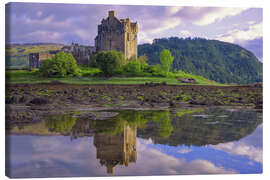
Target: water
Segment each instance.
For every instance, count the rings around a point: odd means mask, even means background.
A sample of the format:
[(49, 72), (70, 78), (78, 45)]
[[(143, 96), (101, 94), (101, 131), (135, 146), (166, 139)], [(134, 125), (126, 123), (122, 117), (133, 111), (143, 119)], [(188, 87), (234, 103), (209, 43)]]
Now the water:
[(172, 111), (119, 111), (116, 116), (102, 120), (82, 116), (78, 116), (78, 112), (61, 115), (48, 116), (41, 123), (12, 125), (6, 138), (6, 174), (11, 177), (57, 177), (131, 175), (165, 175), (188, 174), (221, 174), (244, 173), (262, 173), (262, 123), (261, 114), (254, 111), (217, 109), (199, 109), (183, 110)]

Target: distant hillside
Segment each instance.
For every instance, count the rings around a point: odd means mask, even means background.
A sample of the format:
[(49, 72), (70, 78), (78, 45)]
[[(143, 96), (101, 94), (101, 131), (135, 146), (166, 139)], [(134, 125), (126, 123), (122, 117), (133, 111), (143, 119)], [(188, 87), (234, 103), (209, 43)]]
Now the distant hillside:
[(7, 44), (5, 49), (6, 53), (6, 67), (20, 67), (27, 66), (29, 62), (28, 61), (28, 55), (29, 53), (40, 52), (47, 52), (53, 50), (59, 50), (65, 45), (60, 44), (50, 43), (28, 43), (24, 44)]
[(224, 83), (237, 83), (241, 84), (258, 82), (262, 82), (262, 63), (255, 57), (253, 53), (237, 45), (229, 43), (219, 41), (215, 40), (209, 40), (198, 38), (192, 39), (190, 38), (182, 39), (175, 37), (170, 38), (156, 39), (152, 44), (143, 44), (138, 46), (138, 55), (146, 55), (148, 58), (148, 64), (159, 64), (159, 56), (160, 52), (164, 49), (169, 49), (175, 58), (173, 63), (172, 68), (173, 69), (181, 70), (185, 72), (203, 76), (206, 78), (219, 82)]
[(40, 52), (46, 52), (52, 50), (57, 50), (61, 49), (64, 45), (60, 44), (48, 43), (29, 43), (25, 44), (10, 44), (6, 45), (6, 54), (11, 56), (20, 55), (28, 55), (29, 53)]

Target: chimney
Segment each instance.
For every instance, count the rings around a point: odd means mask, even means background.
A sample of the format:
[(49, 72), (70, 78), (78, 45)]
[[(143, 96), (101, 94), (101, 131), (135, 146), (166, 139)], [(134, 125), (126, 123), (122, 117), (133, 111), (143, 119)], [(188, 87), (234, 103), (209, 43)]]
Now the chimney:
[(109, 11), (109, 18), (111, 18), (115, 17), (115, 11), (111, 10), (113, 11)]

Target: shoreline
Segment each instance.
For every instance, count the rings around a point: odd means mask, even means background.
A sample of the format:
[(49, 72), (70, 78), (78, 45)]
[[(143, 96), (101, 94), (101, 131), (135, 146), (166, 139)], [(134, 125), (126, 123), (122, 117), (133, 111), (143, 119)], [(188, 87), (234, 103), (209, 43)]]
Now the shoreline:
[(64, 113), (72, 111), (79, 111), (124, 110), (158, 110), (167, 109), (171, 110), (178, 109), (221, 107), (248, 109), (253, 109), (257, 111), (262, 111), (263, 102), (262, 93), (262, 86), (221, 86), (187, 85), (181, 86), (158, 84), (136, 85), (79, 85), (61, 84), (43, 83), (41, 84), (8, 84), (6, 87), (6, 122), (11, 124), (21, 122), (32, 122), (39, 121), (41, 115), (57, 113)]

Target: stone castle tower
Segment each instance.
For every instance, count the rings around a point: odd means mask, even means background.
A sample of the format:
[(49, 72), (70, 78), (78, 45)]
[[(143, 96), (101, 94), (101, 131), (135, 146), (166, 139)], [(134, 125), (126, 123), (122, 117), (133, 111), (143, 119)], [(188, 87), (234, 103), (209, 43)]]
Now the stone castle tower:
[(102, 20), (100, 25), (98, 25), (98, 34), (95, 39), (95, 43), (96, 51), (102, 51), (102, 50), (106, 51), (111, 50), (122, 51), (127, 59), (136, 58), (137, 58), (137, 40), (138, 26), (137, 22), (130, 22), (129, 18), (125, 19), (121, 19), (119, 20), (115, 15), (115, 11), (109, 11), (109, 16), (105, 19)]

